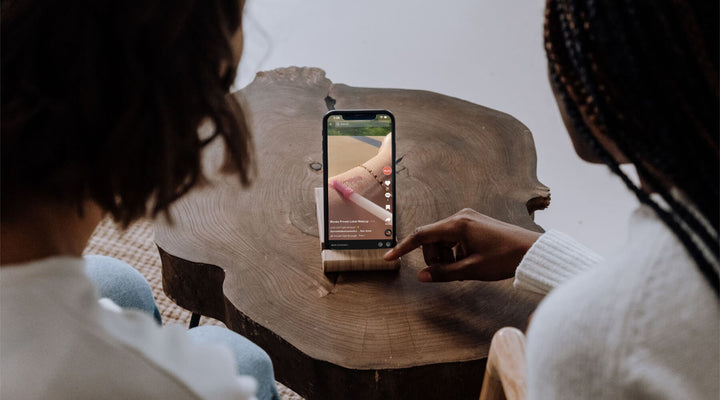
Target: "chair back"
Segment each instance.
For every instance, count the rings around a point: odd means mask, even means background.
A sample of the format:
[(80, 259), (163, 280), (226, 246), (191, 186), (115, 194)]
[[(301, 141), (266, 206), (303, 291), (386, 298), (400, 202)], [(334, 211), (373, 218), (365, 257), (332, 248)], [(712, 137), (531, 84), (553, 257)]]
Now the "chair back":
[(488, 359), (481, 389), (480, 400), (524, 400), (526, 396), (526, 371), (525, 348), (525, 336), (519, 329), (511, 327), (504, 327), (497, 331), (492, 338)]

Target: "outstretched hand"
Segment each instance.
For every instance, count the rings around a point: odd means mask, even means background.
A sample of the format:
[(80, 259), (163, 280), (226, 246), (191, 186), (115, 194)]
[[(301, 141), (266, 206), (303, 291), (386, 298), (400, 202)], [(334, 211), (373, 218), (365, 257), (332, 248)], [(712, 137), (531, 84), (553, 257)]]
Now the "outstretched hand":
[(494, 219), (470, 209), (465, 209), (452, 216), (434, 223), (416, 228), (414, 233), (404, 239), (384, 256), (385, 260), (394, 260), (415, 249), (422, 246), (425, 262), (429, 266), (418, 272), (418, 280), (425, 282), (441, 282), (457, 280), (483, 280), (490, 281), (506, 279), (514, 276), (515, 270), (525, 254), (541, 234)]

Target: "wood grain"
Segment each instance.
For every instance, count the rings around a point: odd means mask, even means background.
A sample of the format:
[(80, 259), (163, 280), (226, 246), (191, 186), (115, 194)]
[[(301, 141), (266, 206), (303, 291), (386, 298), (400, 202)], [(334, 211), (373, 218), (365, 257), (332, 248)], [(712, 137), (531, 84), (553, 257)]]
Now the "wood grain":
[(387, 270), (391, 271), (400, 269), (400, 260), (388, 262), (383, 260), (383, 256), (387, 251), (387, 249), (365, 249), (363, 250), (322, 250), (321, 256), (323, 269), (325, 273), (338, 272), (363, 271), (380, 271)]
[(161, 250), (166, 294), (183, 307), (218, 319), (263, 347), (273, 359), (277, 379), (307, 398), (329, 399), (432, 398), (477, 398), (492, 333), (504, 325), (523, 327), (538, 298), (513, 290), (511, 281), (485, 282), (419, 283), (414, 276), (424, 265), (420, 251), (404, 257), (400, 271), (324, 274), (321, 263), (313, 188), (322, 186), (321, 121), (329, 107), (390, 109), (397, 118), (397, 227), (399, 239), (411, 232), (416, 226), (444, 218), (467, 206), (499, 219), (539, 231), (530, 214), (549, 204), (549, 190), (536, 179), (534, 146), (529, 130), (509, 115), (451, 97), (425, 91), (357, 88), (330, 83), (322, 70), (311, 68), (289, 68), (260, 73), (252, 83), (236, 95), (243, 103), (254, 134), (259, 174), (251, 189), (242, 190), (236, 176), (214, 173), (222, 163), (224, 150), (219, 140), (209, 145), (203, 158), (210, 183), (195, 189), (172, 206), (172, 222), (158, 221), (155, 240)]

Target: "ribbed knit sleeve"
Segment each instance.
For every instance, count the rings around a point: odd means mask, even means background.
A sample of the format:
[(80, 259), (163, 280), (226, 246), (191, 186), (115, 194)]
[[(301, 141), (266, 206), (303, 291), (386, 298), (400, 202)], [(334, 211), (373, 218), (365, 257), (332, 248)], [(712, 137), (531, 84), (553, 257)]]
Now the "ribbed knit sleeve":
[(516, 271), (514, 283), (515, 288), (522, 289), (541, 294), (546, 294), (563, 282), (601, 262), (603, 258), (588, 248), (560, 231), (549, 230), (537, 240), (523, 258)]

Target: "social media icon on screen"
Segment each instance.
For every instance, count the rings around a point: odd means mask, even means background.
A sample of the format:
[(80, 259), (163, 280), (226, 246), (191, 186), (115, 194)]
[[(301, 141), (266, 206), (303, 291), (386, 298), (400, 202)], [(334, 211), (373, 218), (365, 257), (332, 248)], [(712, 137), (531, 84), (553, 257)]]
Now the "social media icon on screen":
[(385, 209), (389, 211), (391, 208), (391, 206), (390, 205), (386, 205), (385, 208)]
[(390, 186), (391, 182), (390, 180), (385, 180), (384, 183), (386, 186)]
[(386, 192), (385, 195), (386, 198), (390, 198), (391, 196), (392, 195), (388, 192)]
[(385, 219), (385, 224), (388, 225), (392, 225), (392, 219), (393, 218), (389, 217)]
[(383, 173), (386, 175), (390, 175), (392, 172), (392, 168), (389, 166), (387, 166), (383, 168)]
[(378, 247), (382, 247), (383, 245), (383, 243), (382, 242), (378, 242)]
[(386, 237), (387, 235), (388, 237), (392, 235), (392, 230), (390, 229), (386, 229), (384, 233)]
[(389, 247), (391, 246), (391, 242), (386, 242), (386, 246)]

